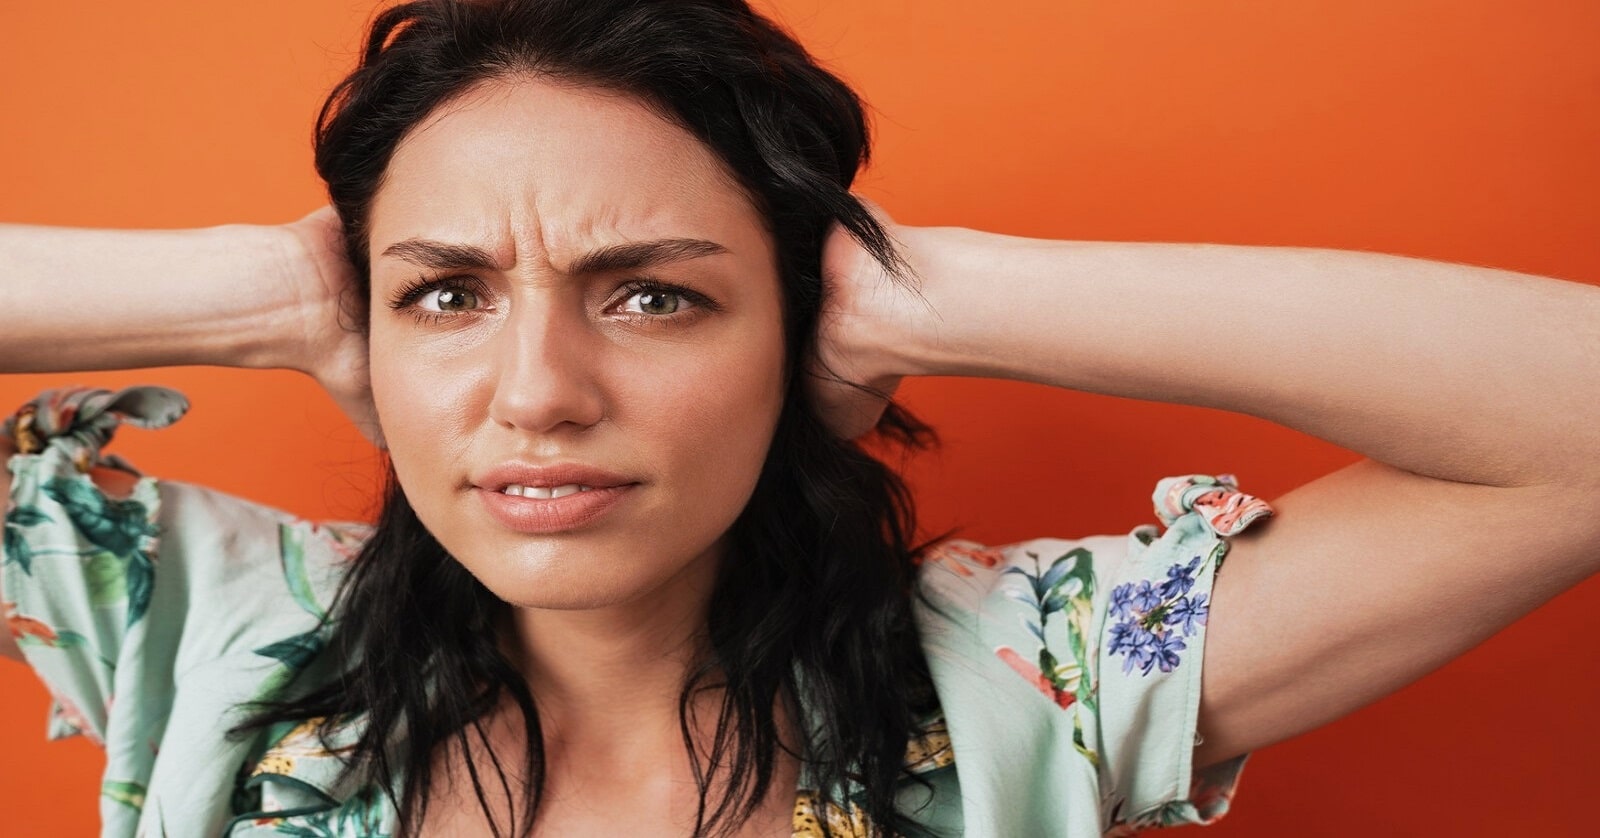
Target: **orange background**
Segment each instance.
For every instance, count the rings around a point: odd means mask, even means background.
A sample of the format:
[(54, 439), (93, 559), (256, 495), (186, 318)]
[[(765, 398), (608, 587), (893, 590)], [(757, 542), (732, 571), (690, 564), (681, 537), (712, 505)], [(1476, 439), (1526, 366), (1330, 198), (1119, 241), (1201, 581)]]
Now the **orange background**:
[[(767, 6), (874, 104), (879, 158), (861, 186), (905, 223), (961, 225), (1041, 237), (1319, 246), (1392, 252), (1600, 283), (1600, 3), (1545, 0), (1284, 3), (881, 0), (783, 0)], [(171, 227), (294, 219), (322, 200), (307, 152), (310, 120), (325, 91), (351, 64), (370, 6), (356, 1), (12, 3), (0, 39), (0, 221), (93, 226)], [(1419, 683), (1328, 727), (1255, 755), (1232, 813), (1208, 835), (1590, 835), (1600, 729), (1600, 661), (1590, 640), (1600, 584), (1590, 580)], [(1153, 519), (1148, 494), (1162, 475), (1234, 471), (1246, 490), (1268, 499), (1356, 459), (1354, 454), (1263, 421), (1227, 413), (992, 382), (926, 379), (906, 386), (905, 400), (946, 433), (946, 450), (909, 466), (931, 529), (960, 524), (982, 541), (1122, 531)], [(157, 434), (124, 430), (116, 449), (154, 474), (210, 485), (316, 518), (363, 516), (374, 487), (374, 457), (314, 384), (288, 372), (164, 369), (65, 376), (9, 376), (0, 382), (0, 404), (15, 405), (51, 384), (159, 382), (185, 390), (196, 407), (180, 425)], [(44, 744), (45, 695), (22, 667), (0, 664), (0, 831), (7, 835), (93, 835), (100, 754), (84, 740)]]

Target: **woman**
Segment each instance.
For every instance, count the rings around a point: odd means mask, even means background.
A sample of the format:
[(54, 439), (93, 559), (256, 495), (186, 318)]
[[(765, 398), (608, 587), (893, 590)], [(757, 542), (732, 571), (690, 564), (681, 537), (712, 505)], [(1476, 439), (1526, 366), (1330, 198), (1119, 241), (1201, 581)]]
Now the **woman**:
[[(365, 385), (397, 478), (375, 533), (299, 529), (246, 506), (140, 483), (132, 500), (164, 508), (161, 562), (140, 562), (149, 544), (121, 549), (120, 642), (165, 616), (275, 639), (179, 638), (159, 671), (180, 676), (175, 702), (195, 701), (194, 671), (258, 687), (229, 699), (269, 701), (228, 740), (195, 734), (227, 756), (190, 778), (143, 759), (114, 791), (108, 824), (214, 828), (227, 789), (230, 814), (259, 813), (259, 828), (288, 831), (336, 814), (346, 830), (601, 832), (644, 824), (777, 835), (796, 800), (837, 829), (966, 825), (976, 833), (1078, 832), (1219, 816), (1244, 752), (1311, 728), (1403, 684), (1592, 571), (1594, 475), (1596, 439), (1573, 421), (1595, 394), (1580, 335), (1598, 309), (1591, 289), (1488, 271), (1355, 254), (1169, 246), (1087, 246), (881, 225), (846, 193), (865, 146), (853, 100), (780, 35), (728, 4), (646, 4), (634, 18), (605, 4), (413, 6), (380, 17), (364, 64), (323, 115), (317, 159), (344, 225), (320, 212), (284, 232), (237, 230), (179, 236), (10, 230), (1, 244), (21, 277), (93, 277), (162, 276), (157, 295), (92, 287), (74, 293), (146, 314), (144, 331), (40, 353), (49, 320), (13, 331), (15, 370), (212, 362), (309, 371), (365, 422)], [(1242, 534), (1266, 506), (1205, 475), (1163, 484), (1167, 533), (1138, 532), (1133, 543), (1033, 543), (998, 552), (957, 544), (930, 551), (914, 600), (902, 497), (893, 475), (838, 441), (869, 429), (902, 375), (976, 374), (1254, 413), (1376, 457), (1275, 500), (1281, 520)], [(98, 408), (162, 424), (177, 412), (160, 392), (44, 405), (12, 426), (25, 459), (18, 485), (60, 508), (18, 515), (17, 531), (40, 561), (6, 576), (6, 598), (49, 607), (45, 562), (76, 503), (60, 485), (97, 453), (81, 422)], [(1412, 605), (1442, 567), (1458, 573), (1485, 537), (1469, 525), (1489, 513), (1543, 522), (1516, 599), (1501, 597), (1454, 631), (1400, 634), (1379, 660), (1342, 651), (1432, 616)], [(227, 572), (258, 580), (261, 562), (209, 566), (183, 556), (218, 533), (273, 531), (266, 556), (288, 569), (288, 593), (226, 596)], [(1504, 366), (1508, 401), (1550, 405), (1507, 439), (1491, 410), (1437, 438), (1472, 390), (1473, 351)], [(1055, 736), (1016, 778), (1046, 777), (1070, 807), (989, 786), (1009, 731)], [(1404, 302), (1387, 278), (1451, 283), (1459, 302), (1413, 311), (1402, 325), (1352, 317), (1351, 300)], [(1403, 550), (1406, 566), (1372, 574), (1369, 610), (1316, 608), (1332, 569)], [(208, 280), (249, 241), (299, 254), (279, 275), (268, 257), (248, 295)], [(1202, 302), (1222, 310), (1206, 325), (1260, 350), (1221, 369), (1187, 350)], [(1344, 312), (1339, 327), (1386, 333), (1385, 348), (1348, 332), (1326, 351), (1299, 352), (1305, 311)], [(11, 621), (35, 656), (97, 645), (18, 608)], [(1552, 325), (1470, 348), (1450, 339), (1462, 323)], [(370, 304), (364, 333), (346, 328), (339, 302), (353, 282)], [(1513, 577), (1497, 560), (1468, 561), (1470, 584), (1491, 591)], [(118, 681), (156, 656), (124, 648), (107, 665)], [(1372, 372), (1397, 353), (1433, 370), (1429, 377)], [(122, 716), (79, 707), (78, 726), (112, 734)], [(1066, 280), (1083, 318), (1041, 307)], [(1227, 278), (1241, 304), (1217, 299), (1224, 282), (1171, 285), (1177, 275)], [(1151, 338), (1131, 347), (1115, 334), (1137, 315)], [(194, 340), (171, 341), (173, 326), (211, 318)], [(354, 773), (314, 776), (341, 754), (354, 757)], [(162, 692), (117, 690), (118, 703), (158, 702)], [(319, 623), (341, 577), (346, 585), (332, 624)], [(83, 653), (58, 684), (94, 668)], [(162, 750), (196, 747), (169, 732)]]

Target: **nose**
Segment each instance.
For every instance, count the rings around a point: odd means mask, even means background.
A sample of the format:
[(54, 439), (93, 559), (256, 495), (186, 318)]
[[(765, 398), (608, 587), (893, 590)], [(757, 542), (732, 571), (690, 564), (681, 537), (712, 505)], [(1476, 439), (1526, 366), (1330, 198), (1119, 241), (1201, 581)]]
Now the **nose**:
[(590, 329), (582, 317), (564, 312), (558, 304), (528, 305), (510, 315), (495, 339), (493, 351), (498, 373), (489, 407), (489, 419), (504, 427), (540, 434), (586, 429), (602, 421), (607, 408), (597, 372), (598, 353)]

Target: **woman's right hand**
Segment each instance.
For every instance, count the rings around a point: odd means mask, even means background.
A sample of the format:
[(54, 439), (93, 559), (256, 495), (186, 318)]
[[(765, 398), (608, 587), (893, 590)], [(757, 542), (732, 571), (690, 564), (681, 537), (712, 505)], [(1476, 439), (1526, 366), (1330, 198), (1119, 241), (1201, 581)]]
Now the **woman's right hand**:
[(332, 206), (325, 206), (285, 226), (295, 244), (282, 277), (296, 300), (302, 332), (292, 355), (291, 366), (313, 377), (330, 395), (366, 438), (382, 449), (384, 443), (371, 396), (366, 329), (367, 303), (358, 287), (355, 270), (348, 260), (344, 245), (342, 223)]

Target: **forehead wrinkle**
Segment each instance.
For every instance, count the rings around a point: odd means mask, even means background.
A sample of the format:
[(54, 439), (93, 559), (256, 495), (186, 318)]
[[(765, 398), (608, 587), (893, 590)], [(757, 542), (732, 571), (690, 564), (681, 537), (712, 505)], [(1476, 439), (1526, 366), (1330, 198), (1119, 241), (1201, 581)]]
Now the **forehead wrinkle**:
[[(468, 211), (491, 213), (477, 222), (478, 235), (427, 235), (431, 238), (476, 245), (496, 254), (499, 266), (527, 271), (556, 270), (598, 247), (664, 238), (700, 238), (725, 242), (723, 231), (696, 223), (693, 208), (733, 200), (754, 213), (756, 224), (766, 233), (769, 223), (754, 197), (716, 151), (649, 99), (576, 85), (551, 85), (547, 79), (499, 78), (476, 84), (439, 107), (402, 141), (396, 157), (403, 157), (420, 142), (437, 144), (440, 126), (455, 117), (482, 124), (486, 110), (508, 104), (525, 112), (533, 101), (543, 108), (544, 100), (514, 99), (519, 87), (548, 85), (568, 94), (592, 95), (608, 118), (634, 125), (627, 133), (639, 144), (629, 158), (613, 161), (623, 169), (646, 167), (659, 175), (618, 182), (616, 167), (605, 166), (590, 173), (577, 170), (577, 159), (587, 168), (604, 162), (583, 153), (593, 145), (573, 147), (571, 155), (551, 155), (552, 147), (529, 147), (528, 152), (544, 160), (545, 168), (520, 168), (513, 163), (487, 183), (479, 194), (490, 201)], [(571, 102), (554, 101), (552, 114), (559, 123), (571, 117)], [(645, 130), (624, 111), (634, 112), (667, 131)], [(631, 108), (612, 110), (623, 102)]]
[[(664, 201), (653, 200), (636, 192), (625, 195), (621, 200), (597, 202), (591, 211), (587, 196), (574, 197), (570, 194), (529, 186), (530, 198), (517, 202), (518, 218), (510, 225), (516, 230), (526, 231), (519, 237), (512, 231), (518, 260), (532, 258), (542, 262), (542, 267), (556, 273), (572, 275), (589, 274), (644, 267), (729, 251), (718, 240), (724, 237), (714, 229), (705, 228), (664, 205)], [(703, 187), (696, 183), (687, 194), (698, 196), (705, 194)]]

